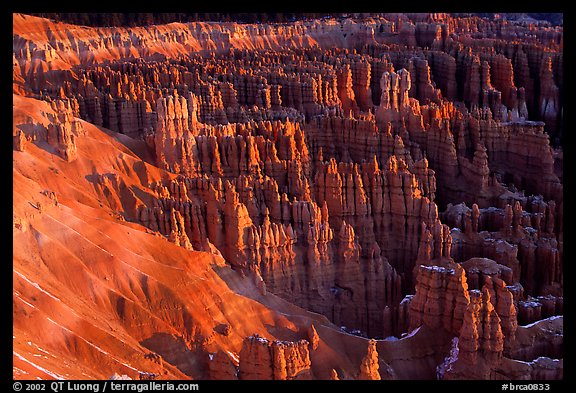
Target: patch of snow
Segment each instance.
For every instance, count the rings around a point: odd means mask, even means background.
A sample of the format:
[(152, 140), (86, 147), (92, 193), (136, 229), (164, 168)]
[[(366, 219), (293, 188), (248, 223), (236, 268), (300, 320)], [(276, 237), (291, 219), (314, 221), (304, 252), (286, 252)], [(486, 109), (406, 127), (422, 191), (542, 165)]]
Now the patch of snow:
[(530, 364), (535, 364), (544, 362), (547, 363), (555, 363), (553, 364), (559, 363), (560, 360), (558, 359), (554, 359), (547, 357), (541, 356), (530, 362)]
[(16, 367), (13, 367), (14, 368), (12, 369), (18, 373), (23, 374), (27, 374), (29, 373)]
[(147, 277), (151, 277), (149, 275), (145, 273), (133, 266), (125, 262), (119, 258), (117, 259), (119, 259), (129, 268)]
[(532, 363), (533, 362), (521, 361), (523, 360), (514, 359), (514, 362), (516, 362), (526, 365), (531, 365)]
[(227, 352), (232, 359), (233, 359), (235, 363), (239, 363), (239, 357), (235, 354), (230, 351), (227, 351)]
[(420, 326), (418, 327), (409, 333), (406, 333), (408, 334), (402, 336), (402, 338), (408, 338), (413, 336), (419, 331), (421, 327)]
[(32, 308), (35, 308), (35, 306), (29, 303), (23, 299), (21, 298), (19, 298), (21, 301), (27, 305)]
[(135, 371), (139, 372), (140, 371), (131, 366), (115, 358), (105, 351), (96, 345), (92, 343), (80, 336), (76, 333), (52, 320), (51, 318), (47, 317), (48, 320), (53, 323), (70, 333), (74, 335), (79, 339), (80, 339), (100, 352), (108, 356), (114, 360), (115, 361)]
[(414, 296), (415, 295), (406, 295), (402, 300), (400, 303), (402, 305), (407, 303), (411, 301)]
[(449, 355), (445, 357), (444, 361), (437, 367), (436, 371), (437, 379), (439, 380), (443, 380), (446, 372), (450, 371), (455, 363), (458, 359), (459, 351), (458, 343), (460, 338), (456, 337), (455, 336), (452, 340), (451, 349)]
[(48, 320), (54, 324), (62, 328), (68, 332), (72, 334), (76, 334), (73, 332), (69, 329), (61, 325), (53, 320), (49, 317), (47, 317), (47, 321)]
[(537, 321), (536, 321), (527, 325), (523, 325), (523, 327), (528, 328), (535, 326), (537, 324), (541, 323), (545, 321), (552, 321), (554, 320), (563, 318), (563, 316), (561, 315), (555, 315), (557, 316), (553, 316)]
[(61, 225), (66, 227), (75, 233), (83, 239), (95, 246), (97, 248), (103, 251), (107, 254), (113, 257), (114, 255), (109, 252), (100, 246), (96, 244), (83, 235), (81, 234), (71, 227), (54, 218), (55, 217), (49, 217), (51, 218), (61, 224)]
[(12, 271), (17, 274), (21, 277), (26, 281), (36, 288), (42, 292), (46, 294), (52, 298), (58, 301), (62, 301), (60, 299), (54, 296), (40, 287), (40, 285), (28, 279), (27, 277), (15, 270)]
[(519, 301), (519, 305), (523, 307), (541, 307), (542, 305), (543, 304), (539, 302), (534, 300), (530, 300), (528, 301)]
[(397, 341), (400, 339), (394, 336), (389, 336), (385, 338), (384, 341)]
[(506, 288), (510, 290), (519, 290), (523, 289), (522, 285), (520, 283), (516, 283), (512, 285), (507, 285)]
[(41, 348), (42, 347), (36, 346), (39, 351), (44, 353), (48, 354), (50, 353), (46, 351)]
[(362, 337), (366, 338), (369, 336), (365, 333), (358, 329), (350, 329), (345, 326), (341, 326), (340, 329), (342, 331), (347, 334)]
[(64, 380), (65, 378), (61, 376), (43, 368), (33, 363), (14, 351), (13, 350), (13, 354), (20, 359), (25, 362), (31, 365), (37, 369), (56, 379), (60, 380)]
[(211, 353), (207, 354), (209, 355), (209, 360), (212, 361), (214, 356), (215, 355)]
[(35, 306), (29, 303), (20, 297), (20, 295), (16, 290), (14, 293), (18, 299), (27, 305), (32, 308), (35, 308)]
[(430, 266), (424, 265), (419, 265), (423, 268), (430, 271), (441, 273), (445, 273), (452, 274), (454, 273), (454, 269), (445, 268), (443, 267), (434, 265)]
[(259, 342), (261, 343), (268, 344), (269, 341), (265, 338), (261, 337), (257, 334), (249, 336), (249, 339), (255, 339)]
[(137, 372), (140, 373), (140, 370), (137, 369), (121, 361), (119, 361), (115, 359), (113, 359), (117, 361), (128, 368)]

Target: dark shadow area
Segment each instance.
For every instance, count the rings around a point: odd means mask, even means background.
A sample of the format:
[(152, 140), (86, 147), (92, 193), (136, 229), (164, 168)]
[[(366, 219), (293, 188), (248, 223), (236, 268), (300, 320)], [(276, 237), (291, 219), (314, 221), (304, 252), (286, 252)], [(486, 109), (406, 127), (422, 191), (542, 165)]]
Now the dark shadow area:
[[(201, 352), (190, 349), (182, 337), (180, 337), (166, 333), (155, 333), (154, 335), (140, 342), (140, 344), (151, 351), (161, 355), (164, 360), (179, 369), (180, 371), (194, 379), (208, 379), (207, 366), (207, 356)], [(206, 358), (206, 360), (201, 359)]]

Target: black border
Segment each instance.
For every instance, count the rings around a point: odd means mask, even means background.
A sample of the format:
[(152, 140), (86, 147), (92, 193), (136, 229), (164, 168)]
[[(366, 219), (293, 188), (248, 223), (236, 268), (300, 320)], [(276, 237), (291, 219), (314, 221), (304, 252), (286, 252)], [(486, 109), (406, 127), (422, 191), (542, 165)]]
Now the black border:
[[(567, 197), (572, 183), (572, 169), (576, 165), (572, 156), (574, 132), (566, 127), (571, 119), (574, 105), (572, 94), (566, 94), (568, 86), (573, 86), (573, 76), (574, 64), (572, 58), (575, 48), (572, 40), (574, 17), (570, 10), (569, 2), (539, 3), (528, 1), (434, 1), (363, 1), (333, 2), (329, 3), (293, 1), (270, 2), (259, 4), (244, 2), (220, 3), (172, 1), (142, 2), (110, 2), (98, 1), (67, 3), (45, 2), (41, 4), (33, 4), (26, 2), (3, 4), (10, 12), (1, 12), (3, 28), (7, 30), (5, 43), (8, 39), (12, 29), (12, 13), (51, 12), (184, 12), (190, 10), (201, 12), (417, 12), (554, 12), (564, 13), (564, 80), (563, 97), (565, 112), (563, 117), (564, 129), (564, 177), (563, 181), (565, 196), (564, 223), (565, 239), (571, 240), (570, 234), (572, 230), (565, 224), (571, 221), (572, 203)], [(283, 381), (288, 388), (307, 388), (316, 389), (335, 388), (373, 390), (405, 388), (412, 389), (425, 389), (459, 390), (470, 388), (486, 388), (490, 391), (502, 391), (501, 385), (511, 381), (439, 381), (424, 381)], [(268, 390), (277, 386), (277, 381), (192, 381), (199, 384), (201, 391), (232, 388), (263, 389)], [(573, 336), (569, 334), (564, 338), (565, 362), (564, 381), (542, 381), (551, 385), (550, 391), (557, 391), (572, 385), (574, 378), (571, 372), (572, 354), (571, 349), (575, 348)], [(12, 358), (12, 354), (8, 353), (8, 348), (12, 348), (12, 339), (8, 334), (9, 329), (3, 329), (2, 340), (8, 341), (2, 348), (4, 353), (2, 365), (2, 386), (12, 386), (12, 362), (5, 361)], [(2, 267), (5, 271), (2, 276), (11, 283), (2, 286), (4, 304), (12, 304), (13, 291), (10, 265), (6, 260)], [(12, 67), (10, 54), (6, 53), (6, 77), (2, 79), (4, 83), (5, 97), (12, 97)], [(564, 249), (564, 277), (571, 279), (571, 272), (573, 261), (573, 250), (571, 246)], [(574, 332), (573, 326), (572, 309), (569, 314), (564, 313), (565, 331)], [(564, 291), (564, 297), (571, 308), (572, 289), (569, 285)], [(12, 154), (8, 152), (1, 157), (6, 161), (1, 168), (11, 168), (8, 162)], [(5, 224), (8, 234), (12, 231), (11, 219), (6, 217)], [(512, 381), (518, 385), (522, 381)], [(3, 108), (8, 108), (8, 104), (4, 104)], [(14, 318), (11, 312), (10, 321)], [(4, 130), (5, 134), (9, 134), (8, 130)]]

